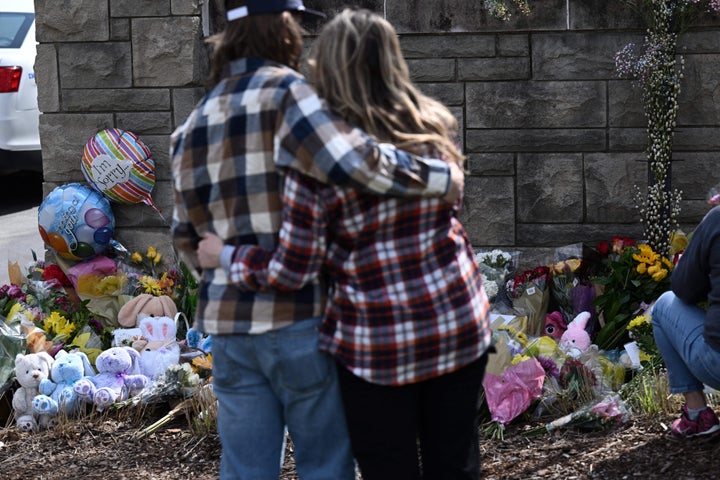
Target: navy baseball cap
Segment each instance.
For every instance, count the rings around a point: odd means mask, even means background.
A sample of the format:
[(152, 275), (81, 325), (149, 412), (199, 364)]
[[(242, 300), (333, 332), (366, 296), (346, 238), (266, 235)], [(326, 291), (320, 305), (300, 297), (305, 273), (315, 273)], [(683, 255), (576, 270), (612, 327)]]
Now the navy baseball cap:
[(227, 10), (227, 20), (231, 21), (250, 16), (262, 14), (279, 13), (286, 11), (293, 12), (297, 12), (308, 16), (325, 18), (325, 14), (318, 11), (307, 9), (301, 0), (246, 0), (244, 6), (234, 8)]

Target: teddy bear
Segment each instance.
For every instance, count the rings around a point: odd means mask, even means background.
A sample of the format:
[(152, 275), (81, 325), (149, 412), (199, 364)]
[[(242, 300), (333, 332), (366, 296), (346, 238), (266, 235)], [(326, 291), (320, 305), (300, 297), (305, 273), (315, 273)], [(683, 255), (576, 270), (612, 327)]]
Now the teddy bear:
[(591, 342), (590, 336), (585, 329), (588, 321), (591, 317), (590, 313), (585, 311), (578, 314), (567, 326), (567, 328), (560, 338), (559, 347), (565, 354), (574, 358), (579, 358), (584, 352), (590, 348)]
[(169, 366), (180, 363), (180, 347), (177, 341), (177, 324), (173, 318), (162, 316), (146, 316), (139, 319), (138, 326), (142, 333), (142, 340), (133, 343), (133, 348), (140, 352), (141, 360), (141, 372), (150, 379), (154, 380), (163, 375)]
[(167, 317), (174, 318), (177, 313), (177, 307), (172, 298), (166, 295), (156, 296), (144, 293), (134, 297), (122, 306), (118, 312), (118, 322), (122, 327), (131, 328), (137, 326), (140, 319), (146, 316), (157, 317)]
[(80, 397), (74, 392), (73, 387), (78, 381), (93, 375), (95, 372), (86, 354), (80, 351), (69, 352), (60, 349), (56, 355), (50, 373), (50, 378), (42, 381), (39, 386), (39, 394), (35, 396), (32, 403), (34, 412), (40, 415), (56, 416), (61, 412), (69, 416), (76, 414), (79, 410), (82, 404)]
[(17, 354), (15, 360), (15, 377), (20, 386), (14, 393), (12, 403), (17, 428), (22, 432), (37, 431), (39, 427), (45, 428), (49, 426), (49, 418), (44, 415), (38, 415), (33, 410), (32, 401), (39, 393), (39, 386), (42, 381), (48, 379), (54, 359), (46, 352), (24, 354)]
[(77, 382), (74, 386), (75, 393), (87, 402), (93, 404), (98, 411), (102, 411), (114, 403), (128, 398), (138, 393), (148, 385), (149, 378), (141, 373), (140, 354), (134, 349), (130, 347), (111, 347), (100, 354), (96, 360), (97, 374)]

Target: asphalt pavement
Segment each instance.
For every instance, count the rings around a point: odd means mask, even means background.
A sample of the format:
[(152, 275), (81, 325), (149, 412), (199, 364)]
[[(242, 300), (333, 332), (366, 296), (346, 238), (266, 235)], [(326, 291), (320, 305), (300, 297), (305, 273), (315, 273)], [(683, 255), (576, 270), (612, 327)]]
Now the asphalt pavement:
[(27, 265), (32, 259), (33, 249), (40, 258), (44, 257), (44, 245), (38, 230), (37, 215), (38, 207), (42, 201), (42, 174), (33, 172), (0, 172), (0, 285), (8, 283), (8, 262), (18, 262), (24, 274)]

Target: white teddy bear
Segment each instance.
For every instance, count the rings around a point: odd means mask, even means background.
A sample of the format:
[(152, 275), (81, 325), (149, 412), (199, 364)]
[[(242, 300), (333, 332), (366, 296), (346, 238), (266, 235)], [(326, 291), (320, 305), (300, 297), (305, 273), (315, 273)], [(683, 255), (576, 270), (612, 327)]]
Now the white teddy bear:
[(26, 354), (17, 354), (15, 361), (15, 375), (20, 387), (15, 391), (12, 402), (17, 428), (22, 431), (37, 431), (39, 427), (45, 428), (50, 425), (50, 416), (36, 414), (33, 410), (33, 400), (39, 393), (39, 386), (42, 381), (49, 378), (54, 358), (45, 352)]

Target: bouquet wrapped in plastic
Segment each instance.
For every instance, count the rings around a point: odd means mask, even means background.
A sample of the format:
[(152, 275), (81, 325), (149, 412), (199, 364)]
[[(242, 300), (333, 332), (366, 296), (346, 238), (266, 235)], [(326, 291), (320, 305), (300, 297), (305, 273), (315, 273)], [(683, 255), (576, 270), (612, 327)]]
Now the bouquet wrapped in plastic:
[(475, 257), (482, 274), (484, 287), (489, 300), (493, 302), (497, 296), (500, 289), (514, 270), (517, 263), (519, 254), (516, 252), (511, 253), (496, 249), (489, 251), (481, 251), (477, 253)]
[(528, 317), (527, 334), (533, 336), (541, 336), (543, 331), (550, 298), (550, 271), (548, 266), (541, 266), (519, 273), (506, 283), (507, 295), (514, 311), (524, 315)]

